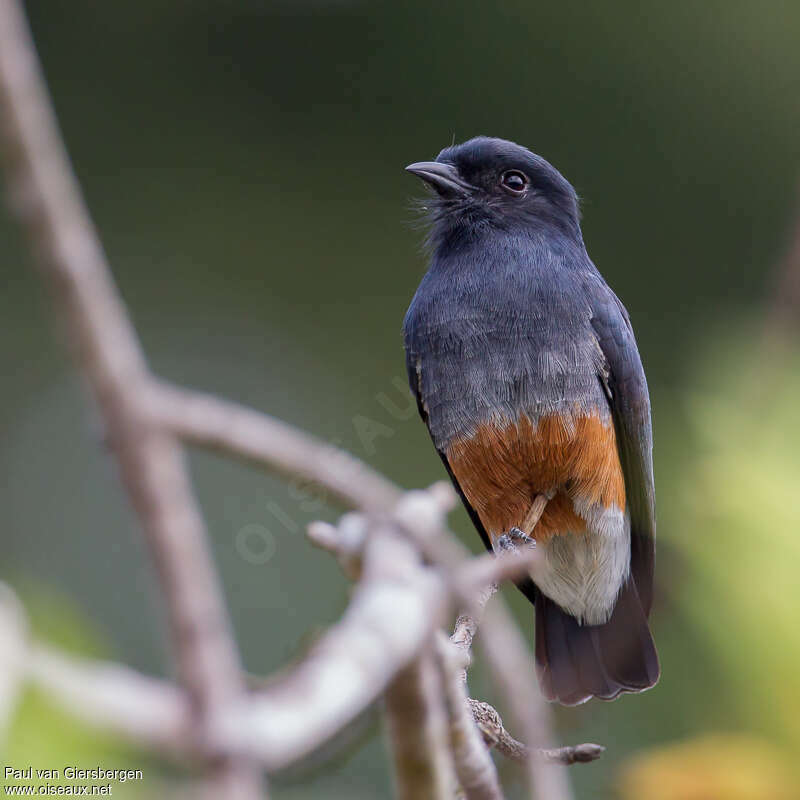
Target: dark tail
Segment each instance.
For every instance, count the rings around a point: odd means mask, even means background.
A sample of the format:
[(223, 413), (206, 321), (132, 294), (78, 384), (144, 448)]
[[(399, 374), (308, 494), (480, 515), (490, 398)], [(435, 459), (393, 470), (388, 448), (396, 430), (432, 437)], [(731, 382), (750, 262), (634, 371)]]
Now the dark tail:
[(537, 590), (535, 599), (536, 619), (536, 641), (535, 652), (540, 686), (545, 697), (565, 705), (576, 705), (594, 697), (610, 701), (625, 692), (640, 692), (651, 687), (658, 681), (660, 670), (657, 653), (633, 579), (629, 578), (619, 596), (610, 620), (602, 625), (580, 625), (577, 620)]

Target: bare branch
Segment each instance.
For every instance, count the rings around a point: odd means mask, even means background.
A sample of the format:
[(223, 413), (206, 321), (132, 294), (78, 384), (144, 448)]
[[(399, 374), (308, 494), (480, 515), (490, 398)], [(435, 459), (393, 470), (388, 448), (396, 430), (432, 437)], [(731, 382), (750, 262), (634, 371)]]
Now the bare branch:
[(427, 646), (417, 659), (398, 673), (386, 692), (384, 703), (388, 734), (394, 765), (395, 793), (398, 800), (452, 800), (456, 786), (442, 695), (443, 689), (431, 647)]
[[(542, 800), (569, 800), (571, 794), (565, 773), (558, 765), (546, 764), (536, 757), (536, 752), (546, 748), (552, 738), (552, 726), (549, 708), (535, 684), (535, 666), (525, 641), (516, 626), (506, 606), (501, 601), (487, 606), (484, 611), (482, 650), (498, 686), (505, 697), (525, 740), (531, 749), (526, 764), (527, 777), (532, 797)], [(407, 528), (407, 532), (429, 560), (443, 568), (448, 575), (451, 591), (467, 616), (476, 617), (474, 587), (468, 587), (456, 580), (457, 566), (467, 558), (465, 548), (442, 527), (437, 531)]]
[[(530, 570), (538, 563), (539, 555), (535, 549), (514, 553), (505, 553), (498, 557), (490, 555), (466, 560), (463, 550), (451, 534), (442, 528), (444, 512), (451, 500), (449, 493), (437, 485), (429, 490), (410, 492), (403, 496), (393, 515), (424, 551), (429, 559), (440, 564), (455, 565), (446, 569), (450, 573), (449, 585), (456, 596), (470, 611), (459, 616), (451, 642), (460, 649), (462, 664), (456, 668), (457, 681), (465, 700), (466, 667), (472, 642), (483, 607), (496, 591), (494, 581)], [(345, 537), (330, 526), (322, 526), (316, 529), (316, 536), (320, 545), (342, 558), (343, 553), (352, 552), (361, 535), (352, 530)], [(521, 751), (537, 768), (531, 768), (532, 774), (551, 771), (542, 768), (544, 763), (567, 763), (566, 759), (550, 757), (555, 751), (543, 747)], [(458, 688), (450, 686), (445, 677), (446, 689), (449, 694), (448, 711), (451, 727), (455, 732), (454, 744), (461, 737), (469, 737), (469, 727), (464, 727), (464, 718), (458, 716), (452, 701)], [(501, 633), (509, 630), (521, 640), (512, 621), (507, 616), (500, 620)], [(548, 792), (553, 785), (560, 792), (556, 778), (548, 784), (546, 779), (538, 778)], [(461, 761), (456, 753), (456, 770), (469, 769), (470, 764)], [(522, 678), (532, 685), (535, 673), (532, 667)], [(490, 780), (488, 775), (482, 773), (479, 760), (474, 762), (481, 780)], [(490, 784), (480, 784), (478, 791), (492, 791)], [(546, 719), (537, 719), (536, 724), (549, 724)], [(543, 700), (534, 687), (539, 702), (544, 706)], [(482, 758), (473, 752), (468, 759)], [(540, 739), (546, 743), (549, 733)], [(573, 750), (580, 753), (583, 744)], [(569, 797), (568, 793), (551, 797)], [(512, 699), (517, 690), (511, 689)], [(502, 651), (496, 656), (502, 660)]]
[[(538, 748), (535, 752), (516, 740), (504, 729), (499, 713), (488, 703), (468, 699), (469, 707), (486, 743), (508, 758), (519, 761), (534, 760), (565, 765), (598, 758), (604, 749), (598, 745), (581, 745), (556, 749)], [(460, 674), (462, 684), (466, 685), (466, 668), (469, 664), (471, 647), (486, 605), (496, 592), (498, 587), (496, 583), (490, 583), (476, 595), (470, 613), (459, 614), (450, 642), (460, 648), (466, 665)], [(522, 527), (524, 533), (532, 535), (548, 501), (546, 495), (537, 495)], [(505, 561), (510, 568), (517, 570), (535, 568), (538, 556), (536, 549), (532, 549), (523, 556), (517, 556), (516, 564), (506, 552), (497, 558), (498, 563)]]
[(457, 778), (465, 800), (503, 800), (503, 795), (496, 768), (470, 711), (464, 677), (463, 652), (457, 648), (441, 634), (437, 642), (437, 651), (441, 668), (445, 702), (449, 724), (450, 741)]
[[(471, 603), (471, 613), (462, 612), (457, 619), (450, 641), (463, 650), (468, 662), (473, 639), (478, 629), (480, 618), (486, 605), (497, 592), (498, 582), (504, 578), (515, 578), (533, 569), (541, 558), (536, 548), (531, 548), (524, 554), (502, 551), (496, 556), (483, 556), (492, 560), (498, 570), (498, 575), (493, 579), (486, 578), (482, 588), (475, 596)], [(545, 495), (537, 494), (522, 524), (521, 531), (531, 538), (537, 525), (550, 499)], [(465, 683), (467, 678), (465, 671), (464, 676)]]
[[(169, 612), (170, 626), (180, 674), (189, 691), (198, 720), (197, 733), (202, 737), (211, 719), (243, 691), (239, 660), (218, 581), (206, 546), (206, 533), (189, 484), (180, 450), (171, 435), (152, 425), (145, 408), (148, 371), (137, 337), (109, 273), (105, 256), (69, 165), (22, 9), (17, 0), (0, 0), (0, 113), (7, 182), (14, 209), (52, 289), (76, 352), (76, 357), (99, 408), (120, 467), (122, 480), (147, 536)], [(231, 797), (253, 797), (259, 793), (257, 775), (219, 761), (216, 787)]]
[[(523, 762), (530, 757), (529, 748), (508, 733), (498, 712), (489, 703), (468, 699), (471, 712), (485, 743), (510, 760)], [(536, 757), (546, 762), (568, 765), (579, 763), (586, 763), (598, 759), (605, 750), (603, 746), (591, 743), (584, 743), (578, 745), (555, 748), (546, 748), (537, 752)]]
[[(243, 702), (230, 707), (216, 720), (213, 750), (231, 757), (257, 759), (269, 769), (283, 768), (315, 749), (376, 699), (402, 667), (419, 652), (443, 617), (446, 595), (442, 571), (423, 566), (409, 538), (398, 535), (393, 522), (350, 513), (342, 518), (338, 528), (318, 523), (312, 527), (328, 550), (359, 562), (362, 577), (347, 612), (298, 666)], [(127, 668), (60, 655), (53, 649), (31, 644), (29, 676), (65, 707), (86, 721), (178, 757), (201, 755), (186, 730), (191, 724), (190, 706), (182, 694), (168, 684), (142, 676)], [(498, 791), (493, 782), (493, 767), (467, 710), (464, 680), (458, 675), (468, 651), (470, 633), (451, 651), (455, 657), (445, 671), (443, 691), (450, 727), (450, 741), (466, 797), (491, 797)], [(479, 592), (476, 575), (489, 580), (508, 570), (502, 558), (495, 560), (496, 572), (488, 571), (482, 558), (468, 560), (454, 573), (451, 582), (473, 598)], [(436, 491), (410, 493), (403, 507), (404, 525), (435, 521), (435, 509), (444, 507)], [(496, 730), (491, 740), (501, 753), (514, 756), (513, 738)], [(560, 750), (559, 762), (569, 763), (585, 756), (587, 745)], [(515, 756), (520, 759), (529, 752), (519, 745)], [(486, 736), (487, 718), (485, 714), (481, 729)]]
[(282, 475), (318, 483), (347, 506), (367, 510), (389, 510), (400, 500), (401, 490), (366, 464), (345, 451), (327, 444), (284, 422), (247, 408), (203, 393), (188, 391), (163, 383), (150, 386), (149, 411), (153, 421), (164, 426), (188, 442), (267, 467)]
[(116, 733), (134, 742), (185, 757), (195, 742), (191, 734), (192, 714), (186, 693), (167, 682), (146, 677), (127, 667), (62, 654), (54, 648), (29, 640), (27, 620), (22, 606), (11, 588), (0, 582), (0, 710), (10, 713), (16, 692), (26, 680), (33, 682), (63, 708), (93, 726)]
[(528, 758), (525, 764), (534, 797), (540, 800), (568, 800), (571, 795), (565, 772), (557, 765), (543, 763), (538, 757), (538, 752), (547, 749), (553, 738), (551, 712), (534, 682), (535, 664), (528, 648), (515, 625), (507, 607), (498, 603), (486, 607), (482, 626), (481, 650), (490, 667), (497, 686), (506, 698), (511, 712), (524, 739), (529, 747)]
[(46, 646), (33, 644), (29, 653), (28, 678), (50, 695), (63, 708), (93, 726), (116, 734), (136, 743), (158, 749), (175, 757), (186, 757), (192, 754), (192, 713), (186, 695), (174, 686), (153, 678), (148, 678), (125, 666), (70, 657)]
[[(282, 677), (273, 680), (268, 687), (226, 707), (214, 720), (211, 750), (229, 758), (258, 760), (269, 770), (284, 768), (322, 744), (379, 697), (393, 678), (421, 649), (444, 619), (446, 596), (440, 576), (422, 564), (412, 544), (389, 524), (377, 522), (369, 536), (364, 535), (363, 577), (343, 618), (329, 630), (302, 661)], [(25, 676), (51, 695), (61, 706), (93, 726), (111, 731), (172, 757), (203, 756), (192, 733), (192, 710), (185, 695), (170, 684), (140, 675), (127, 667), (64, 655), (37, 643), (25, 647)], [(20, 624), (6, 624), (17, 615), (18, 604), (10, 589), (0, 605), (0, 641), (10, 640), (3, 656), (21, 646)], [(0, 672), (0, 682), (8, 673)]]
[(461, 650), (465, 666), (461, 673), (462, 681), (466, 684), (466, 670), (471, 660), (471, 647), (485, 607), (498, 590), (500, 581), (519, 577), (528, 573), (537, 566), (541, 558), (540, 554), (534, 547), (523, 551), (502, 551), (496, 555), (488, 554), (471, 559), (461, 571), (464, 576), (461, 580), (465, 595), (473, 597), (469, 612), (459, 613), (450, 642)]
[[(424, 650), (418, 659), (398, 674), (387, 691), (385, 705), (394, 762), (398, 795), (405, 798), (452, 796), (452, 779), (453, 761), (464, 796), (470, 800), (500, 800), (502, 795), (494, 766), (468, 711), (460, 661), (448, 644), (443, 648), (437, 640), (437, 661), (442, 675), (431, 675), (430, 653)], [(452, 505), (453, 495), (448, 486), (436, 485), (424, 492), (417, 491), (406, 494), (394, 513), (404, 526), (420, 529), (430, 529), (442, 525), (444, 512)], [(343, 517), (338, 528), (322, 523), (309, 525), (309, 537), (317, 544), (335, 555), (343, 566), (351, 565), (366, 537), (366, 519), (358, 513)], [(478, 558), (464, 565), (462, 579), (478, 591), (483, 584), (474, 581), (491, 580), (498, 573), (499, 561), (491, 557), (489, 564)], [(443, 710), (447, 716), (447, 742), (443, 738)]]
[[(475, 560), (475, 577), (478, 582), (479, 566), (483, 559), (493, 563), (497, 574), (493, 577), (489, 577), (489, 568), (479, 591), (475, 595), (471, 603), (471, 613), (463, 612), (459, 615), (450, 641), (464, 651), (468, 665), (472, 643), (485, 607), (489, 601), (497, 593), (499, 580), (520, 577), (535, 568), (541, 557), (536, 548), (529, 548), (527, 552), (511, 551), (500, 551), (496, 556), (491, 554)], [(531, 538), (549, 500), (545, 494), (537, 494), (522, 524), (521, 531)], [(462, 677), (466, 683), (466, 671)]]
[(225, 752), (245, 754), (260, 760), (268, 770), (282, 768), (308, 753), (328, 739), (378, 697), (397, 673), (416, 655), (444, 619), (446, 595), (441, 578), (432, 570), (422, 565), (414, 547), (389, 524), (378, 522), (366, 537), (362, 579), (357, 585), (347, 610), (341, 620), (332, 626), (301, 663), (286, 676), (232, 709), (219, 726), (217, 746)]
[(462, 612), (457, 618), (453, 633), (450, 638), (451, 643), (461, 650), (465, 666), (461, 673), (462, 682), (466, 683), (466, 669), (469, 665), (471, 660), (471, 650), (474, 637), (478, 629), (480, 617), (485, 606), (498, 589), (498, 583), (489, 583), (477, 592), (475, 600), (470, 613)]
[(310, 541), (316, 546), (329, 552), (335, 556), (342, 570), (347, 577), (354, 581), (360, 577), (363, 564), (363, 554), (367, 532), (366, 520), (361, 514), (353, 513), (342, 516), (337, 527), (324, 522), (316, 521), (309, 524), (307, 528), (307, 534)]

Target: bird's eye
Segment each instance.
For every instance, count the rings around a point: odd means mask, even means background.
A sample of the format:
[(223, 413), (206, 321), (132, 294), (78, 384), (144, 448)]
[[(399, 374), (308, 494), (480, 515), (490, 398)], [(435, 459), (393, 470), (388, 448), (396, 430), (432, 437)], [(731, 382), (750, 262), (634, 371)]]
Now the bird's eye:
[(501, 183), (503, 187), (512, 193), (518, 195), (524, 192), (528, 185), (528, 180), (525, 174), (518, 170), (508, 170), (501, 175)]

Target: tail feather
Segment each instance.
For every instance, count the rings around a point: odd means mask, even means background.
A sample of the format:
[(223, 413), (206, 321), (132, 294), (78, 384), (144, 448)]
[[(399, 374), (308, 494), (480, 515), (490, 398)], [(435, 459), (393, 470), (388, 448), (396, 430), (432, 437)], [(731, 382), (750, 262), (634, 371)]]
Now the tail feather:
[(568, 705), (576, 705), (593, 697), (610, 700), (625, 692), (639, 692), (651, 687), (658, 681), (660, 671), (656, 649), (633, 580), (629, 578), (621, 591), (611, 618), (603, 625), (583, 625), (538, 590), (535, 601), (536, 617), (536, 662), (542, 692), (549, 699)]

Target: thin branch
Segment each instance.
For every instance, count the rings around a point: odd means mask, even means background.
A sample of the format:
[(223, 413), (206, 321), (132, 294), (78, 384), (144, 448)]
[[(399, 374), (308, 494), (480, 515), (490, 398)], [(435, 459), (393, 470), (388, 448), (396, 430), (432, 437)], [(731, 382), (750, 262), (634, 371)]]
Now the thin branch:
[(539, 758), (538, 753), (548, 748), (554, 737), (551, 711), (535, 683), (535, 665), (529, 649), (515, 625), (510, 613), (504, 604), (494, 603), (485, 608), (482, 627), (481, 649), (497, 685), (505, 698), (524, 740), (530, 747), (525, 765), (533, 796), (539, 800), (567, 800), (572, 796), (566, 774), (560, 766), (546, 763)]
[[(152, 425), (144, 407), (149, 375), (139, 342), (109, 272), (106, 259), (68, 161), (22, 9), (17, 0), (0, 0), (0, 113), (7, 182), (13, 207), (54, 293), (59, 312), (63, 315), (80, 367), (93, 394), (120, 467), (121, 478), (145, 532), (165, 596), (178, 669), (190, 695), (198, 721), (197, 732), (202, 738), (214, 717), (243, 691), (240, 665), (220, 587), (208, 551), (204, 525), (192, 494), (180, 449), (171, 435)], [(260, 793), (258, 776), (244, 766), (217, 761), (214, 780), (216, 788), (230, 797), (254, 798)]]
[(477, 632), (484, 609), (489, 601), (497, 592), (501, 581), (521, 577), (536, 569), (541, 560), (541, 554), (534, 548), (526, 548), (525, 550), (501, 551), (496, 554), (488, 554), (472, 559), (464, 570), (469, 575), (463, 583), (472, 583), (475, 588), (467, 596), (472, 597), (469, 611), (462, 611), (456, 621), (450, 642), (461, 650), (465, 666), (461, 673), (462, 682), (466, 683), (466, 672), (471, 660), (471, 649), (474, 637)]
[(201, 754), (193, 750), (192, 715), (186, 694), (167, 682), (144, 676), (127, 667), (116, 664), (72, 657), (40, 644), (34, 644), (30, 647), (27, 677), (48, 694), (64, 709), (96, 728), (116, 734), (136, 744), (147, 746), (176, 758), (196, 757)]
[(394, 525), (361, 517), (362, 524), (374, 527), (364, 533), (365, 546), (362, 575), (343, 618), (329, 629), (308, 655), (284, 677), (232, 709), (218, 727), (217, 747), (226, 752), (244, 754), (259, 760), (268, 770), (281, 769), (316, 749), (375, 700), (399, 671), (415, 657), (443, 621), (447, 603), (446, 589), (439, 575), (421, 563), (417, 551), (408, 540), (398, 534)]
[(395, 797), (399, 800), (452, 800), (456, 785), (445, 711), (443, 704), (441, 678), (434, 659), (432, 648), (427, 646), (420, 656), (397, 674), (385, 694), (384, 709), (394, 768)]
[[(344, 618), (330, 629), (305, 659), (284, 677), (272, 680), (266, 689), (248, 696), (247, 701), (230, 707), (216, 720), (214, 750), (239, 758), (256, 759), (271, 770), (287, 766), (316, 748), (375, 700), (399, 669), (419, 652), (441, 619), (446, 598), (442, 572), (423, 566), (409, 539), (398, 536), (393, 524), (350, 513), (342, 518), (339, 527), (314, 525), (327, 550), (359, 561), (361, 578)], [(110, 730), (175, 757), (197, 757), (196, 743), (186, 734), (191, 722), (190, 706), (178, 689), (124, 667), (61, 655), (54, 650), (35, 643), (28, 648), (28, 676), (63, 706), (89, 723)], [(464, 700), (465, 683), (458, 675), (467, 651), (454, 649), (459, 655), (444, 689), (459, 777), (464, 786), (492, 797), (491, 772), (485, 774), (486, 754), (475, 750), (475, 726), (454, 701), (457, 696)], [(463, 563), (450, 579), (465, 594), (475, 598), (482, 584), (475, 584), (476, 575), (487, 581), (507, 573), (510, 565), (492, 557), (494, 573), (483, 557)], [(415, 508), (417, 525), (432, 517), (436, 492), (411, 492), (403, 506), (405, 524), (413, 523), (408, 510)], [(515, 740), (495, 733), (493, 741), (504, 754), (503, 742)], [(582, 754), (587, 745), (558, 752)], [(558, 760), (567, 764), (575, 760), (562, 755)], [(0, 621), (8, 616), (0, 606)]]
[(369, 511), (391, 509), (398, 501), (402, 493), (400, 489), (366, 464), (345, 451), (325, 443), (282, 421), (231, 402), (203, 393), (189, 391), (160, 382), (151, 385), (148, 408), (153, 421), (165, 427), (187, 442), (268, 467), (278, 474), (319, 484), (347, 506)]
[[(505, 604), (499, 598), (497, 603), (487, 605), (483, 613), (482, 650), (497, 684), (514, 716), (524, 739), (530, 747), (526, 770), (531, 796), (537, 800), (569, 800), (571, 794), (565, 771), (557, 765), (544, 763), (536, 754), (541, 750), (546, 749), (553, 737), (550, 709), (535, 684), (535, 666), (528, 647)], [(468, 616), (477, 617), (475, 593), (454, 579), (458, 566), (467, 557), (465, 548), (441, 526), (437, 529), (432, 526), (426, 529), (407, 528), (407, 532), (430, 561), (444, 569), (450, 576), (451, 591)], [(531, 556), (536, 561), (535, 549)]]
[[(468, 703), (472, 716), (480, 731), (486, 744), (510, 760), (525, 762), (530, 756), (529, 748), (508, 733), (498, 712), (488, 703), (469, 699)], [(567, 765), (597, 760), (606, 749), (601, 745), (590, 743), (583, 743), (578, 745), (555, 748), (546, 748), (539, 751), (536, 757), (546, 762)]]
[[(453, 797), (451, 772), (455, 769), (463, 796), (469, 800), (502, 800), (502, 794), (494, 765), (469, 713), (466, 703), (465, 682), (459, 677), (463, 666), (456, 650), (436, 638), (436, 652), (439, 675), (431, 675), (430, 653), (425, 649), (418, 659), (398, 674), (387, 691), (385, 705), (395, 767), (397, 792), (400, 797)], [(358, 553), (366, 538), (365, 518), (357, 513), (342, 517), (338, 528), (324, 523), (312, 523), (308, 530), (309, 538), (320, 547), (334, 554), (347, 575), (357, 574)], [(441, 524), (445, 511), (452, 506), (452, 490), (438, 483), (426, 491), (407, 493), (397, 512), (404, 525), (417, 529)], [(464, 565), (461, 579), (478, 591), (509, 566), (490, 556), (488, 561), (476, 558)], [(447, 742), (443, 742), (443, 720), (446, 711)]]
[[(468, 699), (470, 711), (487, 744), (506, 757), (527, 763), (534, 761), (567, 765), (583, 760), (592, 760), (599, 757), (604, 749), (598, 745), (584, 744), (556, 749), (540, 747), (534, 751), (512, 737), (504, 728), (499, 714), (489, 703)], [(460, 648), (467, 666), (470, 660), (472, 643), (487, 604), (497, 591), (498, 585), (494, 583), (487, 585), (474, 599), (471, 612), (459, 614), (450, 642)], [(548, 502), (547, 495), (537, 495), (521, 527), (528, 536), (532, 536)], [(530, 563), (524, 565), (528, 567), (536, 567), (536, 550), (531, 550), (527, 556)], [(466, 684), (466, 665), (460, 675), (462, 682)], [(503, 554), (498, 559), (509, 559), (509, 554)]]
[[(452, 701), (458, 691), (465, 700), (466, 672), (472, 642), (482, 610), (497, 589), (496, 581), (534, 569), (541, 555), (533, 548), (521, 553), (504, 553), (497, 557), (490, 555), (468, 559), (452, 534), (442, 528), (444, 511), (451, 506), (450, 490), (438, 484), (428, 490), (408, 492), (395, 509), (394, 517), (422, 548), (428, 558), (436, 562), (456, 565), (449, 572), (451, 590), (469, 611), (459, 616), (450, 642), (460, 650), (461, 663), (453, 674), (458, 685), (452, 687), (445, 676), (452, 744), (460, 743), (462, 760), (457, 753), (455, 762), (459, 778), (475, 765), (479, 792), (493, 792), (490, 775), (482, 772), (480, 756), (465, 749), (474, 747), (474, 740), (464, 745), (463, 739), (468, 739), (471, 722), (467, 714), (468, 724), (460, 717)], [(336, 555), (340, 560), (352, 558), (364, 536), (354, 524), (361, 516), (353, 514), (345, 516), (339, 529), (318, 522), (311, 526), (310, 535), (320, 546)], [(552, 757), (557, 751), (544, 747), (521, 751), (535, 767), (530, 769), (531, 774), (553, 771), (542, 767), (548, 763), (569, 764), (566, 758)], [(499, 619), (501, 633), (506, 635), (509, 630), (521, 640), (512, 621), (506, 616)], [(547, 791), (561, 791), (557, 779), (540, 779)], [(563, 752), (583, 753), (585, 748), (594, 746), (579, 745), (574, 748), (564, 748)], [(532, 667), (521, 679), (532, 684), (534, 672)], [(549, 721), (536, 719), (536, 725), (547, 725)], [(540, 740), (545, 744), (550, 736), (547, 732)], [(546, 708), (540, 694), (534, 689), (540, 703)], [(510, 694), (512, 701), (518, 690), (512, 688)], [(495, 659), (503, 660), (501, 650)], [(553, 794), (552, 798), (570, 796)], [(508, 740), (515, 741), (506, 734)]]
[(192, 715), (187, 694), (168, 682), (144, 676), (125, 666), (68, 655), (29, 638), (27, 618), (19, 600), (9, 586), (0, 582), (0, 706), (4, 712), (5, 721), (24, 682), (32, 682), (62, 708), (95, 727), (115, 733), (138, 744), (157, 748), (174, 756), (187, 757), (196, 741), (191, 735)]
[(495, 766), (471, 713), (466, 688), (463, 652), (444, 637), (441, 633), (437, 641), (437, 652), (441, 669), (445, 701), (449, 724), (450, 743), (458, 782), (465, 800), (503, 800), (503, 794)]
[[(398, 533), (394, 523), (350, 513), (343, 517), (338, 528), (327, 526), (324, 535), (326, 549), (347, 551), (353, 558), (361, 548), (361, 578), (344, 618), (330, 629), (305, 658), (284, 677), (272, 680), (268, 687), (227, 708), (215, 722), (214, 751), (229, 755), (257, 759), (270, 770), (283, 768), (315, 749), (376, 699), (401, 668), (417, 654), (444, 618), (447, 597), (441, 573), (422, 564), (413, 543)], [(50, 694), (60, 705), (94, 726), (110, 730), (172, 756), (199, 756), (194, 740), (184, 738), (192, 724), (189, 705), (184, 696), (170, 684), (141, 675), (125, 667), (63, 655), (48, 647), (34, 643), (26, 651), (27, 677)], [(476, 562), (482, 566), (476, 573), (491, 579), (508, 567), (496, 561), (497, 573), (487, 573), (482, 559), (464, 563), (456, 580), (464, 585), (464, 591), (475, 591)], [(436, 492), (412, 492), (405, 507), (405, 521), (410, 523), (409, 508), (417, 508), (418, 522), (431, 516), (431, 506), (436, 504)], [(0, 608), (0, 621), (8, 617), (8, 608), (19, 608), (17, 600)], [(20, 630), (17, 624), (0, 630)]]
[[(286, 767), (326, 741), (379, 697), (396, 674), (422, 650), (444, 618), (447, 600), (441, 577), (421, 563), (414, 547), (389, 524), (377, 522), (374, 532), (364, 532), (363, 576), (342, 619), (331, 628), (299, 664), (267, 686), (224, 708), (215, 719), (211, 744), (213, 751), (235, 759), (257, 760), (270, 771)], [(192, 734), (193, 720), (186, 694), (174, 686), (119, 665), (66, 655), (39, 643), (23, 644), (24, 618), (14, 594), (0, 583), (0, 643), (7, 645), (0, 653), (5, 656), (23, 648), (23, 673), (14, 683), (15, 688), (24, 676), (49, 694), (61, 707), (94, 726), (156, 749), (160, 754), (180, 758), (204, 756)], [(366, 517), (348, 521), (367, 525)], [(1, 671), (0, 681), (11, 673)]]
[(476, 593), (475, 601), (469, 613), (463, 612), (457, 618), (453, 633), (450, 638), (450, 642), (461, 650), (464, 666), (461, 672), (461, 681), (466, 684), (467, 674), (467, 669), (471, 662), (471, 650), (474, 637), (477, 632), (481, 615), (485, 606), (498, 589), (498, 584), (493, 582), (485, 586)]

